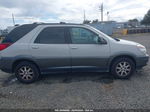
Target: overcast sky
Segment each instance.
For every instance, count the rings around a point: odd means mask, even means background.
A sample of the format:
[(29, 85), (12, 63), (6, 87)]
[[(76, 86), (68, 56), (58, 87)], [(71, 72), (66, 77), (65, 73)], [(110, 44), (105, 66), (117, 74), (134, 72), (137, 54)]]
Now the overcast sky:
[(139, 18), (137, 19), (142, 19), (144, 15), (150, 8), (150, 1), (148, 0), (0, 0), (0, 28), (6, 28), (7, 26), (11, 26), (13, 25), (12, 20), (12, 12), (14, 15), (16, 24), (30, 23), (35, 22), (58, 22), (62, 21), (67, 22), (81, 23), (83, 20), (83, 13), (85, 9), (86, 15), (86, 19), (90, 20), (99, 19), (100, 21), (100, 15), (99, 6), (103, 1), (104, 7), (104, 20), (107, 20), (107, 11), (109, 11), (110, 20), (121, 21), (126, 21), (130, 19)]

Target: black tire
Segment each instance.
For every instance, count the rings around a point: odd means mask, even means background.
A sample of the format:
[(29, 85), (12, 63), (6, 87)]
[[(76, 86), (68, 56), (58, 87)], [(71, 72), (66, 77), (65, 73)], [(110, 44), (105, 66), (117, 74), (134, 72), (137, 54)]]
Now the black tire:
[[(114, 60), (110, 69), (111, 73), (117, 78), (122, 79), (126, 79), (130, 78), (130, 76), (134, 73), (135, 69), (135, 64), (132, 59), (126, 57), (122, 57)], [(124, 65), (125, 63), (125, 67)]]
[(17, 78), (21, 83), (26, 83), (27, 84), (35, 82), (39, 77), (40, 74), (38, 68), (33, 63), (25, 61), (21, 62), (16, 66), (14, 71)]

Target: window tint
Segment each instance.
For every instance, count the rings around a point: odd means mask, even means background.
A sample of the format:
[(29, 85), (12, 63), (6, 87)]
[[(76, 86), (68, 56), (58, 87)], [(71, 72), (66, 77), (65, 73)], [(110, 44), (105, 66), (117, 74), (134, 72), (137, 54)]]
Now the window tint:
[(58, 44), (65, 43), (64, 28), (53, 27), (49, 27), (47, 28), (46, 28), (40, 32), (40, 33), (35, 41), (35, 43), (50, 44)]
[(6, 36), (2, 43), (14, 43), (15, 42), (24, 36), (32, 30), (38, 25), (35, 24), (25, 24), (27, 25), (23, 25), (15, 28), (7, 35)]
[(70, 31), (71, 39), (73, 44), (97, 44), (98, 42), (98, 37), (99, 39), (98, 35), (91, 31), (83, 28), (71, 28)]

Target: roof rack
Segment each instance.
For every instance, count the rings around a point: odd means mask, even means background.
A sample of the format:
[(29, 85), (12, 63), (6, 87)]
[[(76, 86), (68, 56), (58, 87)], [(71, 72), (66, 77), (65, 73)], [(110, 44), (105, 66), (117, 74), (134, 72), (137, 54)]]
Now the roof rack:
[(82, 25), (84, 24), (71, 23), (62, 22), (58, 23), (48, 23), (38, 22), (40, 23), (36, 22), (32, 24), (43, 25), (58, 25), (62, 24), (71, 25)]

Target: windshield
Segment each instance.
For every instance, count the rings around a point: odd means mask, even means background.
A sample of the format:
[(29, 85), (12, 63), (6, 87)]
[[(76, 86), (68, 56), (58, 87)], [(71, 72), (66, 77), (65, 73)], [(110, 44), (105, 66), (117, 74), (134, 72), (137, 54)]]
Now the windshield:
[(112, 40), (119, 41), (119, 39), (117, 38), (113, 38), (104, 33), (97, 29), (89, 25), (86, 25), (95, 31), (103, 36), (108, 38)]

